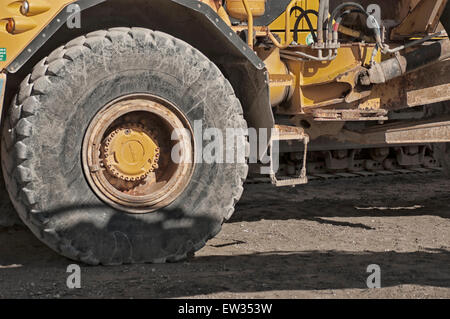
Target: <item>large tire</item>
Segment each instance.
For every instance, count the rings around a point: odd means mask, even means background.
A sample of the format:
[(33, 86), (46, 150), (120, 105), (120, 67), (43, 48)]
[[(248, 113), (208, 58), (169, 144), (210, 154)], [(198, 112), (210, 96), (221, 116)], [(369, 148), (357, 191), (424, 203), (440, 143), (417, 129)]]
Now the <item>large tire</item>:
[(102, 106), (123, 95), (134, 93), (151, 93), (167, 100), (178, 106), (192, 125), (195, 120), (202, 120), (204, 127), (247, 129), (242, 108), (230, 84), (215, 65), (190, 45), (167, 34), (139, 28), (116, 28), (91, 33), (75, 39), (56, 50), (37, 64), (30, 75), (24, 80), (14, 101), (3, 133), (2, 152), (4, 173), (11, 199), (22, 220), (40, 240), (64, 256), (90, 264), (112, 265), (130, 263), (178, 261), (203, 247), (207, 241), (218, 233), (224, 220), (230, 218), (241, 195), (248, 168), (246, 163), (222, 164), (196, 164), (190, 183), (179, 197), (169, 205), (154, 212), (142, 214), (129, 214), (111, 207), (98, 198), (90, 187), (83, 172), (80, 154), (85, 133), (90, 121)]
[[(4, 182), (3, 178), (0, 173), (0, 227), (9, 227), (22, 224), (9, 198)], [(1, 168), (0, 171), (1, 174)]]

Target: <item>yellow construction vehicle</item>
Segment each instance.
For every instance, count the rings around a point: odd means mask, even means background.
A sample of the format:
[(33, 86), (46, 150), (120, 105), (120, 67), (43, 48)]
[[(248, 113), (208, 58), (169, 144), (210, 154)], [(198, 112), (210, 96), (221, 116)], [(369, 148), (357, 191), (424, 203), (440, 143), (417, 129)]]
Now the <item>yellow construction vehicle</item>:
[(0, 185), (1, 204), (7, 206), (6, 191), (20, 218), (38, 238), (61, 255), (90, 264), (114, 265), (123, 263), (179, 261), (200, 249), (220, 231), (222, 223), (231, 217), (247, 176), (263, 175), (275, 186), (297, 186), (325, 176), (361, 176), (410, 170), (421, 171), (448, 169), (450, 133), (450, 51), (448, 35), (450, 31), (450, 0), (365, 0), (354, 2), (334, 0), (4, 0), (0, 3), (0, 106), (2, 110), (1, 161), (5, 184)]

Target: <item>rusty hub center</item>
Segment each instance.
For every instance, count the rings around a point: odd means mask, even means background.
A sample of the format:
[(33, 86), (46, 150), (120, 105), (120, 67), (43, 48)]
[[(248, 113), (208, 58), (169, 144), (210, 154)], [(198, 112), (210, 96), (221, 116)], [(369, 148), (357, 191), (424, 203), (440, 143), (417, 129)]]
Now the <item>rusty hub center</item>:
[(105, 167), (110, 174), (122, 180), (129, 181), (137, 181), (145, 179), (152, 171), (158, 168), (158, 163), (160, 150), (157, 144), (156, 139), (150, 131), (145, 129), (144, 126), (137, 124), (130, 124), (114, 130), (108, 135), (103, 142), (103, 160)]
[[(194, 170), (195, 145), (192, 138), (174, 137), (173, 133), (179, 130), (188, 130), (193, 137), (193, 131), (187, 119), (177, 106), (162, 98), (149, 94), (131, 94), (119, 98), (105, 105), (92, 119), (84, 137), (82, 154), (83, 168), (88, 182), (96, 195), (111, 206), (127, 213), (149, 213), (168, 205), (176, 199), (182, 193), (189, 183)], [(172, 158), (172, 152), (176, 148), (182, 159)]]

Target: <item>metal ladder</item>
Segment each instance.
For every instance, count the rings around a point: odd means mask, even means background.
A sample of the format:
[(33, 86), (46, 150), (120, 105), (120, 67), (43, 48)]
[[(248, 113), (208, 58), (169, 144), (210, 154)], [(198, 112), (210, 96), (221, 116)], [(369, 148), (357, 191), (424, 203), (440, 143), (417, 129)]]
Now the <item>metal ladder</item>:
[[(275, 126), (276, 133), (272, 135), (269, 145), (270, 159), (270, 166), (269, 171), (272, 184), (278, 187), (282, 187), (289, 186), (294, 187), (297, 185), (307, 184), (308, 180), (306, 166), (307, 153), (309, 140), (309, 136), (306, 134), (302, 128), (280, 125)], [(299, 141), (303, 142), (304, 146), (304, 154), (303, 161), (299, 176), (295, 178), (283, 178), (277, 177), (274, 168), (274, 156), (278, 156), (280, 154), (278, 152), (274, 152), (274, 142), (278, 142), (280, 141)]]

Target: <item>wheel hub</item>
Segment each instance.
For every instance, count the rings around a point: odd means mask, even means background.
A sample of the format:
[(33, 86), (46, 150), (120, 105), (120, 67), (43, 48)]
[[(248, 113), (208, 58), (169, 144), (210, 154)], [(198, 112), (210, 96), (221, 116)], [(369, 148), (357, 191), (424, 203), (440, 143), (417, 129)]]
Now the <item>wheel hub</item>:
[(129, 124), (116, 129), (109, 134), (103, 142), (103, 150), (104, 164), (108, 172), (115, 177), (125, 181), (137, 181), (145, 179), (152, 171), (158, 168), (158, 163), (160, 152), (156, 139), (150, 131), (145, 129), (143, 125)]
[[(129, 213), (148, 213), (166, 206), (172, 202), (184, 191), (191, 179), (194, 169), (195, 144), (192, 139), (181, 137), (174, 137), (174, 132), (188, 130), (193, 137), (193, 130), (184, 114), (172, 103), (159, 97), (148, 94), (131, 94), (117, 99), (104, 106), (93, 118), (87, 129), (83, 143), (82, 159), (85, 176), (92, 189), (98, 197), (111, 206)], [(176, 147), (179, 151), (180, 159), (172, 158), (172, 150)]]

